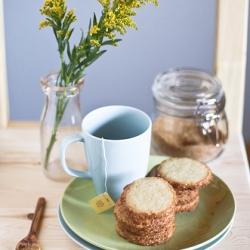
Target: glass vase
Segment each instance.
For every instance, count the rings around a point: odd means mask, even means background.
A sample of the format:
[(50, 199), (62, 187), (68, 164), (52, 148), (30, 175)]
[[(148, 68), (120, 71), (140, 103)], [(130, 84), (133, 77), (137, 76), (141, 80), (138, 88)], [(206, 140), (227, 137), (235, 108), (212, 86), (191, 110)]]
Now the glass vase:
[[(72, 178), (62, 168), (60, 160), (60, 144), (62, 139), (67, 135), (81, 131), (81, 124), (83, 117), (80, 104), (79, 94), (83, 86), (83, 77), (74, 85), (66, 87), (57, 87), (58, 72), (51, 72), (41, 78), (41, 86), (45, 96), (45, 102), (41, 118), (40, 129), (41, 155), (41, 161), (44, 174), (49, 178), (58, 181), (67, 181)], [(82, 165), (82, 148), (78, 148), (82, 145), (75, 143), (68, 149), (66, 162), (73, 168), (80, 170)]]

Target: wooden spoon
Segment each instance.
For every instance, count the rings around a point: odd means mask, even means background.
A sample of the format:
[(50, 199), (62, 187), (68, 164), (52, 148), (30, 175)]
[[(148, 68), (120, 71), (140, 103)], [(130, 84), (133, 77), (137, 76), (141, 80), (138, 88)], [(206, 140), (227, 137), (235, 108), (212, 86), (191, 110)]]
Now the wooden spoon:
[(27, 236), (24, 238), (17, 244), (16, 249), (17, 250), (41, 250), (41, 246), (36, 237), (40, 220), (45, 206), (45, 198), (39, 198), (38, 202), (37, 203), (35, 212), (33, 218), (30, 230)]

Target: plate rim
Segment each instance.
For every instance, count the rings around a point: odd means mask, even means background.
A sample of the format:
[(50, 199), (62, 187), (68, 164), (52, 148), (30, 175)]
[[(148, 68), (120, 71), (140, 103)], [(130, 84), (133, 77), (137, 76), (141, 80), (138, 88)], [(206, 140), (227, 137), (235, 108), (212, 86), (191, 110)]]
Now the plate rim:
[[(102, 249), (86, 241), (72, 231), (65, 221), (61, 213), (60, 204), (59, 202), (57, 211), (58, 215), (58, 219), (60, 224), (64, 231), (68, 236), (72, 240), (77, 244), (80, 246), (84, 247), (88, 250), (93, 250), (93, 246), (94, 248), (95, 246), (96, 250)], [(230, 231), (232, 227), (233, 223), (233, 221), (226, 227), (225, 232), (213, 240), (217, 242), (215, 242), (207, 248), (205, 248), (206, 250), (210, 249), (216, 245), (224, 239)], [(200, 248), (206, 247), (207, 244), (211, 244), (211, 241), (203, 246), (198, 247), (198, 249), (196, 248), (192, 250), (200, 250)], [(79, 237), (83, 242), (84, 240), (84, 245), (81, 243), (76, 239), (73, 236)], [(62, 221), (65, 223), (68, 228), (68, 229), (64, 227)], [(224, 233), (224, 234), (218, 241), (217, 239)], [(90, 247), (87, 245), (91, 245), (92, 248), (88, 248)], [(71, 230), (71, 232), (68, 231)], [(72, 237), (72, 233), (73, 235)]]
[[(83, 239), (78, 235), (74, 232), (73, 231), (68, 225), (64, 219), (62, 213), (61, 214), (60, 201), (57, 208), (57, 216), (60, 224), (64, 231), (68, 236), (70, 238), (76, 243), (81, 246), (83, 246), (82, 244), (80, 244), (76, 238), (77, 237), (81, 239), (84, 243), (85, 244), (84, 247), (88, 250), (93, 250), (93, 248), (94, 246), (96, 250), (102, 249), (98, 247), (97, 247)], [(65, 228), (65, 227), (62, 222), (64, 222), (68, 228), (69, 229)], [(74, 234), (75, 238), (71, 235)], [(87, 245), (91, 245), (91, 249), (90, 246)], [(68, 231), (71, 230), (71, 232)]]

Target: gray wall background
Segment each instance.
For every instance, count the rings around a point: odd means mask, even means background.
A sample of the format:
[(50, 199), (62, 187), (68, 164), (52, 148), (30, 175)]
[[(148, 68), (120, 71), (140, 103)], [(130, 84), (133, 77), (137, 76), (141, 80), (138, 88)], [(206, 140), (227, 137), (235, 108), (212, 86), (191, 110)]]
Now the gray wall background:
[[(81, 97), (81, 103), (84, 115), (99, 106), (117, 104), (133, 106), (142, 110), (151, 115), (154, 107), (151, 91), (151, 86), (156, 75), (168, 68), (177, 67), (193, 67), (213, 72), (215, 23), (216, 13), (216, 0), (159, 0), (159, 8), (151, 4), (137, 10), (137, 15), (134, 19), (139, 29), (138, 31), (131, 29), (122, 37), (123, 41), (118, 44), (118, 48), (108, 47), (108, 51), (97, 61), (86, 70), (85, 82)], [(57, 50), (57, 45), (51, 28), (46, 28), (38, 31), (38, 23), (44, 19), (39, 12), (44, 0), (37, 1), (23, 0), (19, 1), (13, 0), (4, 0), (7, 71), (10, 106), (10, 120), (39, 120), (43, 108), (44, 96), (39, 84), (41, 76), (51, 71), (59, 69), (59, 56)], [(68, 10), (75, 7), (78, 21), (74, 23), (75, 29), (71, 44), (78, 43), (81, 34), (80, 29), (86, 31), (89, 19), (94, 11), (98, 16), (102, 10), (98, 1), (82, 0), (67, 0)], [(245, 140), (250, 142), (250, 132), (248, 128), (250, 116), (249, 104), (250, 89), (248, 79), (246, 89), (244, 124), (243, 131)], [(250, 70), (247, 70), (247, 78), (250, 79)]]

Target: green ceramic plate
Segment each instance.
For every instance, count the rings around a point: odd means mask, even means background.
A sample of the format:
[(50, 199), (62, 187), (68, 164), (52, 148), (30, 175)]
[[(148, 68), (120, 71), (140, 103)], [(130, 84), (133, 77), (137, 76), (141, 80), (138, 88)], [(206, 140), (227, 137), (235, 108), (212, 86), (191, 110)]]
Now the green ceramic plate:
[[(193, 249), (198, 248), (214, 240), (225, 232), (233, 221), (236, 209), (235, 201), (232, 193), (226, 184), (218, 177), (213, 174), (213, 182), (208, 186), (200, 191), (200, 201), (197, 207), (193, 212), (187, 213), (177, 214), (175, 219), (176, 229), (172, 238), (164, 244), (153, 247), (145, 247), (133, 244), (118, 236), (115, 230), (115, 221), (112, 208), (100, 214), (96, 214), (94, 210), (89, 205), (88, 201), (97, 195), (92, 181), (83, 179), (74, 179), (67, 187), (62, 197), (60, 205), (63, 218), (70, 229), (77, 235), (91, 244), (104, 249), (113, 249), (126, 250), (131, 249), (135, 250), (140, 249), (158, 250), (169, 249)], [(158, 156), (150, 156), (149, 169), (162, 161), (166, 157)]]

